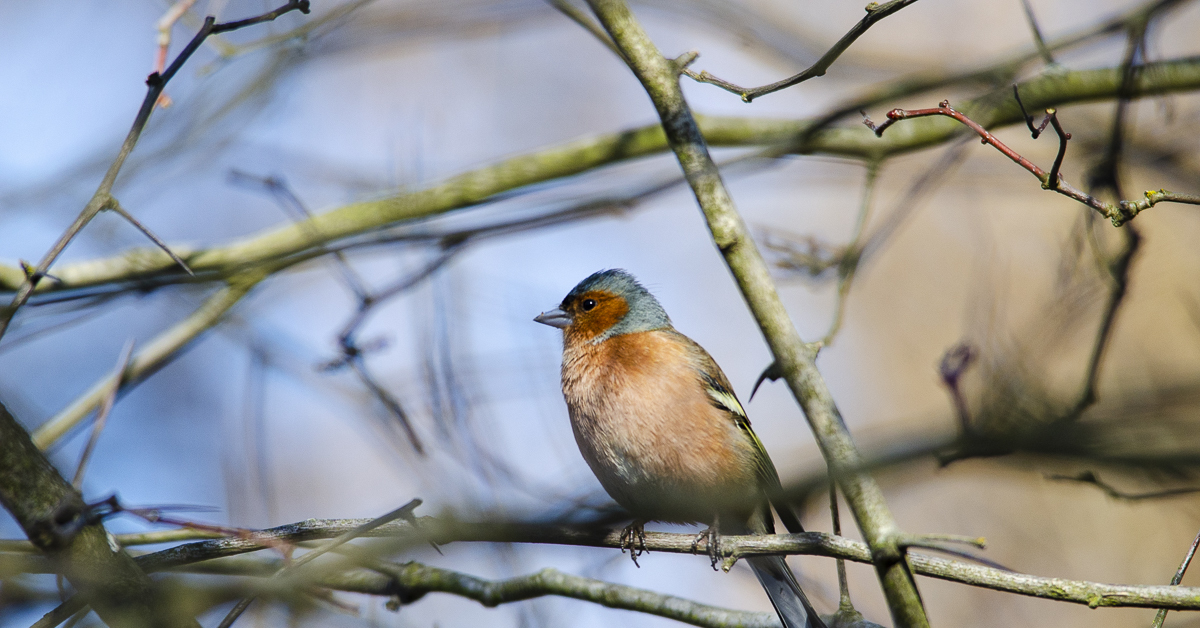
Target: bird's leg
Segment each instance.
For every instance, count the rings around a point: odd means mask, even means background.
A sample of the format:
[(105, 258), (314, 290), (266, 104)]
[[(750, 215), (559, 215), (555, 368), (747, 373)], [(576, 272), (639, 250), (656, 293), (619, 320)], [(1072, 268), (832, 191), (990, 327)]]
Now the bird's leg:
[(699, 544), (702, 540), (705, 541), (706, 549), (711, 561), (713, 569), (716, 570), (721, 557), (720, 544), (720, 517), (718, 513), (714, 517), (712, 525), (698, 533), (692, 543), (691, 548), (692, 553), (697, 553)]
[(631, 558), (636, 566), (640, 568), (637, 559), (643, 553), (648, 552), (645, 540), (645, 532), (644, 527), (646, 520), (635, 519), (630, 525), (624, 528), (620, 536), (619, 542), (622, 553), (628, 548)]

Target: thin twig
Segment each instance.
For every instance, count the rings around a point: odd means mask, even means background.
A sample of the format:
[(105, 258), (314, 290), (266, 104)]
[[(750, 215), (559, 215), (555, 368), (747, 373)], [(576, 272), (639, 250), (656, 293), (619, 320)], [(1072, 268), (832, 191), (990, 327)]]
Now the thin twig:
[(162, 250), (179, 266), (191, 277), (196, 275), (183, 259), (178, 255), (162, 240), (122, 207), (114, 197), (105, 209), (115, 212), (121, 216), (136, 228)]
[[(262, 279), (263, 275), (252, 275), (236, 279), (204, 301), (199, 308), (186, 318), (149, 341), (132, 357), (126, 370), (122, 390), (135, 385), (160, 368), (177, 355), (179, 351), (202, 333), (218, 323), (228, 310), (244, 296)], [(113, 384), (114, 376), (108, 375), (96, 382), (83, 394), (65, 408), (42, 424), (33, 434), (33, 442), (44, 450), (63, 436), (102, 403)]]
[(624, 59), (623, 53), (618, 49), (604, 30), (585, 12), (572, 4), (567, 0), (547, 0), (548, 3), (565, 16), (583, 28), (598, 41), (620, 58)]
[(79, 593), (75, 593), (61, 603), (36, 621), (30, 628), (53, 628), (72, 618), (73, 616), (86, 610), (90, 612), (90, 608)]
[(875, 23), (895, 13), (917, 0), (892, 0), (883, 4), (872, 2), (865, 7), (867, 15), (863, 18), (810, 67), (796, 75), (783, 80), (756, 88), (745, 88), (716, 77), (705, 71), (697, 73), (686, 68), (681, 72), (696, 81), (711, 84), (738, 95), (747, 103), (752, 102), (755, 98), (787, 88), (816, 77), (823, 76), (831, 65), (862, 35)]
[[(850, 597), (845, 559), (840, 557), (835, 560), (839, 586), (839, 613), (854, 612), (854, 607)], [(829, 498), (833, 532), (834, 536), (841, 536), (840, 514), (839, 509), (837, 487), (836, 483), (830, 481), (829, 488)]]
[(1125, 501), (1140, 501), (1161, 499), (1193, 494), (1200, 492), (1200, 488), (1192, 487), (1177, 488), (1141, 493), (1131, 493), (1122, 491), (1101, 480), (1094, 471), (1085, 471), (1074, 475), (1065, 475), (1055, 474), (1047, 475), (1046, 478), (1051, 480), (1075, 482), (1094, 485), (1102, 490), (1105, 494), (1114, 499)]
[[(1170, 582), (1171, 586), (1178, 586), (1181, 582), (1191, 561), (1200, 545), (1200, 533), (1198, 533), (1189, 548), (1180, 566)], [(1161, 628), (1165, 620), (1167, 609), (1159, 609), (1153, 622), (1151, 628)]]
[[(888, 120), (878, 126), (865, 116), (863, 123), (880, 137), (888, 127), (902, 120), (931, 116), (944, 116), (952, 118), (966, 126), (979, 135), (983, 143), (992, 145), (1003, 154), (1038, 178), (1042, 183), (1043, 189), (1054, 191), (1089, 206), (1108, 219), (1116, 226), (1122, 226), (1143, 210), (1158, 203), (1166, 201), (1200, 205), (1200, 196), (1173, 193), (1163, 190), (1147, 192), (1141, 201), (1120, 201), (1114, 204), (1106, 202), (1071, 185), (1060, 176), (1053, 183), (1048, 173), (1003, 143), (981, 125), (950, 106), (948, 101), (942, 101), (937, 108), (908, 110), (894, 109), (887, 113)], [(1055, 124), (1056, 132), (1060, 132), (1060, 156), (1065, 150), (1065, 142), (1069, 135), (1061, 131), (1061, 127)], [(1053, 110), (1048, 110), (1052, 123), (1054, 123)]]
[[(315, 241), (320, 239), (320, 234), (312, 225), (313, 214), (282, 177), (275, 175), (264, 177), (254, 175), (235, 169), (230, 172), (230, 180), (236, 183), (250, 183), (265, 189), (277, 202), (294, 222), (306, 229)], [(334, 249), (329, 251), (333, 255), (344, 282), (360, 300), (368, 293), (362, 276), (354, 270), (344, 252), (340, 250)]]
[(76, 490), (81, 490), (85, 470), (99, 437), (105, 426), (108, 415), (114, 404), (126, 371), (135, 342), (131, 338), (125, 345), (111, 379), (112, 384), (104, 397), (96, 416), (91, 435), (81, 454), (74, 478), (72, 483)]
[(228, 23), (216, 24), (213, 17), (206, 18), (204, 25), (183, 50), (163, 73), (153, 72), (147, 79), (147, 92), (131, 127), (116, 157), (109, 167), (95, 193), (73, 222), (38, 263), (33, 274), (22, 283), (9, 306), (0, 311), (0, 338), (3, 336), (16, 313), (29, 299), (41, 278), (48, 272), (50, 267), (68, 245), (96, 215), (115, 204), (111, 192), (120, 171), (136, 145), (165, 86), (200, 46), (209, 35), (233, 30), (271, 20), (286, 13), (297, 10), (305, 14), (309, 13), (309, 0), (290, 0), (279, 8), (256, 17)]
[[(364, 523), (340, 535), (328, 543), (305, 554), (276, 572), (271, 578), (277, 579), (294, 572), (318, 557), (374, 530), (382, 526), (402, 518), (411, 519), (413, 511), (422, 504), (422, 499), (413, 499), (404, 505), (382, 516)], [(253, 601), (255, 597), (247, 597), (240, 601), (226, 616), (219, 625), (219, 628), (229, 628), (241, 615)]]
[(1065, 416), (1069, 420), (1078, 419), (1097, 399), (1097, 386), (1106, 350), (1110, 343), (1115, 327), (1116, 319), (1128, 290), (1132, 262), (1139, 248), (1141, 240), (1140, 232), (1132, 225), (1126, 225), (1122, 231), (1123, 241), (1123, 248), (1106, 266), (1112, 280), (1112, 285), (1096, 337), (1085, 372), (1080, 394), (1075, 403)]
[(852, 238), (843, 251), (838, 268), (837, 298), (831, 324), (827, 332), (820, 342), (825, 347), (831, 346), (835, 337), (843, 325), (846, 304), (851, 287), (862, 257), (862, 244), (866, 226), (869, 221), (876, 184), (881, 166), (881, 161), (869, 161), (867, 165), (867, 169), (860, 206)]
[(1033, 36), (1037, 50), (1046, 64), (1051, 65), (1056, 63), (1048, 47), (1039, 27), (1031, 5), (1029, 0), (1022, 0), (1023, 8)]
[[(191, 7), (197, 0), (177, 0), (163, 15), (155, 25), (158, 32), (157, 42), (158, 48), (154, 65), (153, 72), (162, 73), (165, 68), (171, 37), (171, 32), (174, 25)], [(158, 97), (157, 106), (165, 108), (171, 106), (171, 99), (164, 90)]]
[(663, 57), (623, 0), (587, 0), (593, 12), (628, 60), (628, 64), (656, 107), (662, 129), (690, 185), (706, 221), (713, 242), (732, 273), (779, 366), (853, 512), (861, 532), (872, 549), (876, 571), (894, 621), (899, 628), (924, 628), (928, 622), (914, 579), (895, 538), (901, 533), (878, 484), (861, 467), (861, 456), (815, 362), (818, 346), (803, 342), (781, 300), (766, 263), (748, 231), (708, 150), (708, 145), (681, 91), (678, 65)]

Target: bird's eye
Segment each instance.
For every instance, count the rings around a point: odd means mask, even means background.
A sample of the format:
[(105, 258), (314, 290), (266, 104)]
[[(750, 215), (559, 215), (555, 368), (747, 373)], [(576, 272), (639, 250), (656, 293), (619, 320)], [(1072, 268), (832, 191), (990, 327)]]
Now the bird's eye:
[(593, 309), (597, 304), (596, 300), (590, 298), (584, 299), (581, 303), (581, 307), (584, 312), (589, 311)]

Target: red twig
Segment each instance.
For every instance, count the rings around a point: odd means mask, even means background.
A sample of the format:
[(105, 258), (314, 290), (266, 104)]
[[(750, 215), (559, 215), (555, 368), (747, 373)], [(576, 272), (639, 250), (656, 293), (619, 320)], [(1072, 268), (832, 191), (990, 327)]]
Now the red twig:
[(1070, 134), (1063, 129), (1054, 109), (1046, 109), (1046, 118), (1040, 127), (1033, 127), (1032, 116), (1026, 115), (1026, 122), (1035, 138), (1043, 131), (1048, 123), (1053, 127), (1060, 140), (1059, 150), (1052, 168), (1048, 173), (1003, 143), (981, 125), (950, 106), (948, 101), (943, 101), (935, 108), (909, 110), (893, 109), (887, 113), (888, 120), (878, 126), (864, 114), (864, 124), (870, 128), (880, 137), (887, 128), (899, 121), (913, 118), (933, 116), (944, 116), (952, 118), (969, 128), (981, 137), (982, 143), (991, 145), (1003, 154), (1041, 180), (1043, 189), (1054, 191), (1091, 207), (1112, 221), (1114, 226), (1120, 226), (1144, 210), (1160, 202), (1177, 202), (1191, 204), (1200, 204), (1200, 196), (1175, 193), (1162, 190), (1146, 192), (1145, 198), (1135, 201), (1122, 200), (1116, 203), (1107, 203), (1073, 186), (1062, 177), (1060, 172)]

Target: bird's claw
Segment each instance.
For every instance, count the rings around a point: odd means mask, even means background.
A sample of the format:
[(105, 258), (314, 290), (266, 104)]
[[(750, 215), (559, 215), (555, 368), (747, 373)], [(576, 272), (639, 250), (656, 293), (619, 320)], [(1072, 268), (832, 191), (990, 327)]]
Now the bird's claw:
[(646, 521), (638, 520), (634, 520), (630, 525), (623, 529), (619, 539), (619, 545), (623, 554), (628, 548), (632, 560), (635, 565), (640, 568), (637, 560), (640, 555), (648, 552), (646, 545), (645, 533), (644, 526)]
[(709, 527), (697, 534), (692, 543), (691, 550), (693, 554), (698, 553), (698, 548), (701, 541), (705, 541), (706, 552), (710, 559), (714, 571), (718, 570), (721, 555), (720, 544), (720, 536), (717, 525)]

